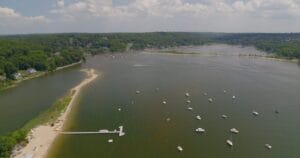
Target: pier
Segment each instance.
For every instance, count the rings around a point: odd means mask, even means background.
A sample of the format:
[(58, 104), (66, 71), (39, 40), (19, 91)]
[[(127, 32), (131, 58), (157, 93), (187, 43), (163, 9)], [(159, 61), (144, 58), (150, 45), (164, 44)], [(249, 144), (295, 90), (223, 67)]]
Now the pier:
[(112, 131), (106, 130), (108, 129), (102, 129), (98, 131), (86, 131), (70, 132), (61, 132), (61, 134), (70, 135), (77, 135), (92, 134), (118, 134), (120, 136), (124, 136), (125, 134), (123, 126), (119, 126), (119, 130), (116, 129)]

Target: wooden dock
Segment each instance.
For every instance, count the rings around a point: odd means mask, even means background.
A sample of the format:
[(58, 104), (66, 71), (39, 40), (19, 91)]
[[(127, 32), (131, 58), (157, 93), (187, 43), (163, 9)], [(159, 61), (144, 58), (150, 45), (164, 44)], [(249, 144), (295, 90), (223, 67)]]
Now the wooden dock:
[(119, 126), (119, 130), (116, 130), (116, 129), (112, 131), (106, 130), (108, 129), (104, 129), (97, 131), (81, 131), (73, 132), (69, 131), (61, 132), (61, 134), (70, 135), (78, 135), (93, 134), (118, 134), (120, 136), (124, 136), (125, 134), (123, 126)]

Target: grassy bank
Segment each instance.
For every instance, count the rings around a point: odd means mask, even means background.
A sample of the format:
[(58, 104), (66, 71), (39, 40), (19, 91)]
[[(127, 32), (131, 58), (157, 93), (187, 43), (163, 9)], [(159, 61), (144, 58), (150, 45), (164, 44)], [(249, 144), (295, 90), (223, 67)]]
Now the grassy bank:
[(75, 91), (71, 91), (66, 95), (55, 102), (50, 108), (45, 111), (41, 113), (36, 117), (28, 122), (21, 128), (0, 137), (0, 158), (9, 158), (12, 153), (12, 152), (16, 145), (20, 145), (22, 146), (24, 145), (28, 142), (27, 137), (28, 133), (29, 134), (30, 130), (40, 125), (47, 124), (53, 125), (54, 123), (61, 114), (61, 113), (65, 111), (70, 102), (71, 101)]

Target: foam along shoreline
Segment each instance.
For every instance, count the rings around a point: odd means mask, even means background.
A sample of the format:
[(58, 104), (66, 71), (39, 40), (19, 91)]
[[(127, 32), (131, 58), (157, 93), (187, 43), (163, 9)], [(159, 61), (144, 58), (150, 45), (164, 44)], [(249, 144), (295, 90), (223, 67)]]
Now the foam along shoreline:
[(95, 71), (94, 69), (85, 69), (81, 71), (87, 72), (86, 73), (87, 77), (78, 85), (75, 87), (71, 89), (72, 97), (72, 98), (65, 110), (57, 119), (56, 123), (52, 126), (49, 124), (45, 125), (41, 125), (31, 130), (31, 131), (28, 135), (28, 144), (22, 148), (18, 150), (14, 151), (11, 157), (14, 158), (43, 158), (47, 156), (48, 149), (50, 148), (55, 139), (61, 131), (62, 130), (68, 116), (73, 107), (75, 102), (78, 97), (81, 90), (81, 89), (94, 80), (98, 77), (98, 75)]

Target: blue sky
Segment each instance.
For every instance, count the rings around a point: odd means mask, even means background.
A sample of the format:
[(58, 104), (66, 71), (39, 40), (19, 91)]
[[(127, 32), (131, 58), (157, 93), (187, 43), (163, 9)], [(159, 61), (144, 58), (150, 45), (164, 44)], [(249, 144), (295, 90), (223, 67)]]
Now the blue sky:
[(0, 34), (15, 34), (38, 33), (73, 32), (138, 32), (161, 31), (185, 31), (208, 32), (300, 32), (300, 0), (0, 0)]

